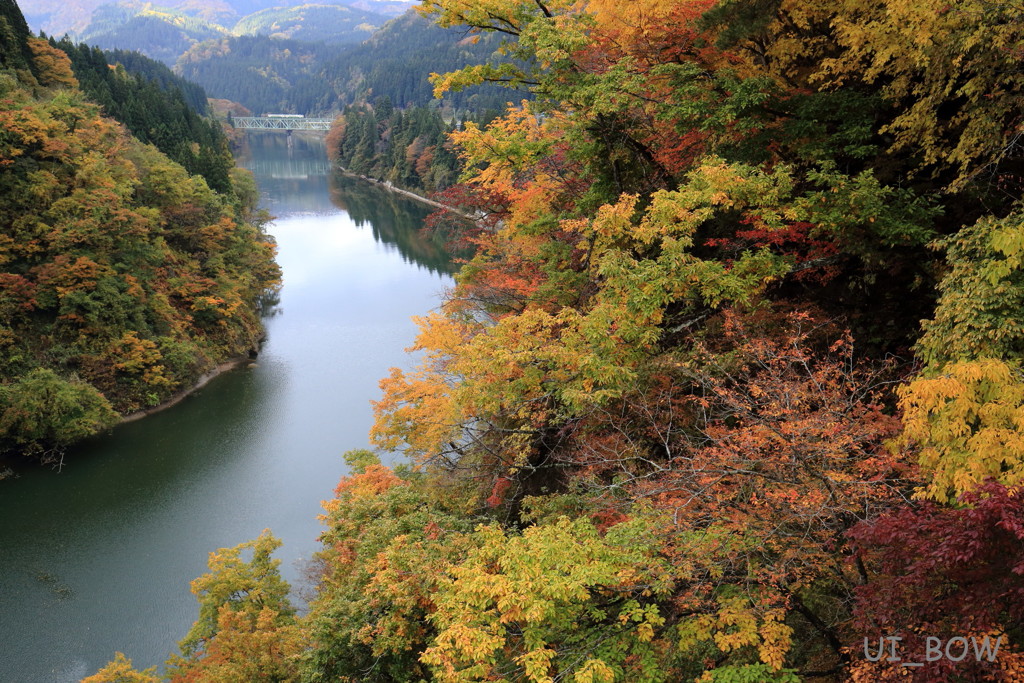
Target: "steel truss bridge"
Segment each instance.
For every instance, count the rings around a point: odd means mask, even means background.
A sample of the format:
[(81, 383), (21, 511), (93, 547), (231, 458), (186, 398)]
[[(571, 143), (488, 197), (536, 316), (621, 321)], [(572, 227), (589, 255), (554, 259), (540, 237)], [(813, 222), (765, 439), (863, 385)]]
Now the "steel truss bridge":
[(301, 130), (314, 130), (325, 131), (329, 130), (332, 119), (310, 118), (298, 116), (271, 116), (260, 117), (233, 117), (233, 126), (238, 129), (255, 130), (282, 130), (286, 131)]

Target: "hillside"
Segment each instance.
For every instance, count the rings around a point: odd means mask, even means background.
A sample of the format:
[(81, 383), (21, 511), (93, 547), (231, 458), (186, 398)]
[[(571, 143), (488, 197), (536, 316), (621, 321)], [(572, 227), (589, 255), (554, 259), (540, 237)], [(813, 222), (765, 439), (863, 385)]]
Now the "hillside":
[(116, 49), (138, 52), (172, 66), (180, 55), (198, 42), (227, 35), (228, 31), (222, 27), (175, 10), (154, 7), (147, 3), (126, 2), (104, 5), (96, 9), (89, 24), (77, 34), (82, 42), (105, 49)]
[(68, 39), (57, 42), (51, 40), (51, 44), (60, 49), (71, 58), (72, 68), (82, 90), (91, 101), (102, 106), (104, 113), (123, 123), (139, 141), (152, 144), (190, 173), (202, 176), (211, 188), (221, 192), (231, 192), (230, 170), (235, 165), (220, 125), (202, 117), (207, 105), (205, 95), (201, 88), (176, 76), (165, 66), (136, 53), (119, 51), (107, 53), (84, 44), (76, 45)]
[(315, 114), (335, 110), (340, 93), (330, 80), (325, 80), (323, 73), (324, 65), (339, 55), (343, 48), (339, 46), (270, 38), (263, 36), (241, 36), (203, 42), (189, 49), (178, 61), (178, 71), (182, 77), (201, 85), (211, 96), (238, 102), (258, 115), (266, 112)]
[[(201, 120), (169, 80), (159, 84), (119, 68), (111, 71), (100, 51), (77, 47), (74, 62), (50, 43), (30, 36), (13, 2), (2, 0), (0, 90), (4, 104), (0, 111), (0, 261), (0, 454), (60, 461), (65, 446), (113, 425), (120, 416), (159, 404), (223, 361), (255, 349), (263, 333), (257, 313), (257, 301), (278, 278), (272, 245), (260, 229), (264, 219), (254, 208), (257, 195), (250, 175), (233, 171), (219, 130)], [(106, 115), (117, 112), (155, 143), (199, 165), (192, 173)], [(84, 95), (83, 89), (104, 100), (103, 110)], [(180, 138), (176, 141), (160, 137), (164, 127)]]
[(276, 38), (292, 39), (307, 42), (340, 43), (352, 43), (364, 41), (387, 20), (384, 15), (342, 5), (304, 4), (293, 7), (267, 9), (245, 16), (231, 29), (234, 35), (264, 35)]
[[(491, 35), (478, 42), (457, 29), (444, 29), (411, 11), (395, 16), (410, 5), (402, 2), (312, 3), (287, 2), (241, 3), (221, 6), (171, 1), (160, 6), (133, 0), (88, 8), (92, 18), (75, 26), (75, 39), (105, 49), (135, 50), (178, 69), (182, 76), (203, 86), (212, 96), (238, 101), (254, 112), (292, 112), (314, 114), (340, 111), (347, 104), (386, 96), (399, 107), (427, 105), (434, 98), (427, 76), (438, 70), (450, 70), (488, 60), (501, 38)], [(446, 106), (477, 111), (503, 108), (507, 96), (498, 89), (486, 86), (449, 94)], [(65, 11), (85, 6), (72, 2)], [(43, 23), (52, 33), (56, 24)]]
[(98, 6), (87, 25), (76, 34), (82, 41), (107, 49), (135, 50), (173, 66), (182, 55), (197, 43), (222, 37), (262, 35), (312, 42), (325, 42), (343, 44), (359, 42), (370, 36), (375, 29), (387, 20), (384, 15), (344, 5), (306, 4), (283, 8), (264, 9), (242, 17), (235, 23), (229, 15), (222, 19), (223, 25), (191, 15), (192, 7), (186, 6), (177, 9), (138, 2), (123, 2)]
[[(106, 6), (113, 4), (110, 0), (26, 0), (21, 4), (24, 14), (33, 30), (42, 30), (51, 35), (61, 36), (68, 32), (75, 38), (84, 39), (87, 32), (100, 33), (98, 29), (88, 29), (90, 22), (95, 20), (94, 13), (98, 11), (102, 14), (107, 12)], [(252, 14), (269, 10), (294, 7), (309, 4), (303, 0), (168, 0), (157, 4), (164, 8), (160, 12), (187, 16), (217, 25), (226, 30)], [(353, 11), (363, 12), (383, 17), (397, 16), (414, 4), (408, 0), (338, 0), (320, 2), (316, 4), (349, 8)], [(107, 47), (125, 47), (121, 45), (103, 45)], [(104, 30), (110, 32), (113, 27), (107, 26)], [(137, 2), (140, 7), (147, 3)], [(157, 30), (150, 25), (149, 30)]]
[[(441, 73), (494, 60), (492, 56), (501, 39), (498, 35), (484, 36), (478, 41), (459, 28), (443, 28), (415, 12), (409, 12), (390, 21), (368, 40), (346, 51), (336, 58), (324, 64), (323, 75), (335, 84), (335, 89), (344, 95), (339, 100), (341, 105), (386, 96), (398, 108), (429, 103), (434, 99), (429, 77), (431, 73)], [(450, 107), (480, 111), (503, 108), (509, 97), (508, 91), (494, 86), (477, 86), (462, 92), (449, 92), (443, 102)]]

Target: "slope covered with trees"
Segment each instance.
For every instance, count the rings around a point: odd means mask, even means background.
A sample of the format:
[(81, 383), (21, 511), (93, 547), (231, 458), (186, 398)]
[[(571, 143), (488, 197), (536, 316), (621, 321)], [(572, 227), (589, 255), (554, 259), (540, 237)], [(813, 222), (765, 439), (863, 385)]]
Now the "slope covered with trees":
[[(118, 51), (106, 54), (98, 48), (82, 44), (76, 45), (66, 38), (58, 42), (51, 40), (51, 44), (70, 56), (73, 71), (80, 87), (89, 100), (102, 106), (105, 114), (124, 124), (136, 139), (153, 145), (192, 174), (200, 174), (211, 188), (220, 192), (231, 192), (229, 172), (235, 164), (220, 124), (200, 116), (206, 109), (205, 93), (199, 87), (176, 76), (165, 66), (136, 53)], [(123, 59), (128, 63), (126, 67), (119, 59)]]
[(103, 48), (137, 51), (172, 66), (180, 55), (196, 43), (217, 38), (229, 34), (225, 28), (216, 24), (171, 8), (155, 7), (151, 3), (121, 2), (102, 5), (95, 10), (88, 25), (76, 33), (76, 37), (85, 43)]
[(371, 106), (355, 106), (347, 108), (334, 122), (326, 140), (329, 157), (347, 171), (389, 183), (400, 188), (420, 193), (431, 193), (446, 190), (458, 179), (460, 164), (448, 134), (457, 127), (454, 121), (446, 124), (438, 108), (414, 107), (404, 110), (394, 109), (389, 98), (381, 97)]
[(263, 35), (301, 40), (307, 42), (348, 43), (359, 42), (369, 37), (387, 19), (382, 15), (345, 5), (309, 3), (290, 7), (277, 7), (253, 13), (244, 17), (231, 29), (235, 35)]
[(311, 115), (336, 109), (339, 95), (333, 83), (323, 76), (323, 65), (341, 53), (341, 46), (256, 36), (223, 37), (196, 44), (178, 59), (177, 70), (182, 77), (200, 85), (212, 96), (238, 102), (257, 115), (265, 113), (297, 113)]
[[(386, 96), (398, 108), (428, 105), (434, 97), (428, 78), (432, 72), (487, 62), (498, 42), (493, 37), (478, 43), (459, 29), (444, 29), (411, 12), (388, 22), (363, 43), (349, 47), (264, 36), (225, 37), (196, 44), (181, 56), (176, 67), (182, 76), (203, 86), (210, 95), (239, 102), (254, 112), (314, 114), (339, 111), (349, 104), (370, 102)], [(476, 112), (503, 108), (509, 94), (498, 87), (483, 85), (446, 97), (447, 106)]]
[(195, 15), (197, 8), (187, 4), (174, 8), (132, 1), (101, 5), (93, 12), (91, 22), (75, 35), (85, 42), (109, 49), (135, 50), (173, 66), (181, 55), (198, 43), (223, 37), (256, 35), (307, 42), (342, 44), (357, 43), (367, 38), (389, 18), (383, 14), (343, 4), (296, 4), (286, 7), (274, 6), (237, 18), (224, 18), (220, 24)]
[[(805, 0), (590, 0), (424, 0), (441, 24), (509, 35), (506, 62), (436, 76), (438, 91), (495, 81), (526, 88), (536, 96), (485, 126), (469, 124), (451, 135), (464, 165), (459, 204), (489, 217), (473, 237), (479, 246), (442, 309), (419, 320), (419, 366), (384, 378), (372, 437), (381, 450), (404, 452), (411, 464), (385, 468), (371, 452), (349, 453), (351, 471), (326, 506), (317, 598), (301, 619), (281, 600), (276, 574), (213, 561), (197, 592), (205, 616), (173, 665), (170, 680), (437, 681), (717, 682), (1021, 680), (1024, 675), (1021, 628), (1024, 521), (1024, 321), (1021, 306), (1024, 228), (1021, 210), (1024, 17), (1018, 5), (977, 0), (816, 3)], [(214, 593), (210, 575), (237, 584)], [(930, 638), (950, 646), (929, 658)]]
[[(456, 27), (444, 28), (411, 11), (387, 23), (368, 40), (347, 50), (324, 65), (323, 75), (336, 83), (341, 105), (387, 96), (397, 108), (427, 105), (434, 96), (428, 79), (431, 73), (441, 73), (489, 61), (499, 41), (496, 36), (468, 36), (465, 30)], [(450, 107), (481, 112), (490, 109), (503, 109), (510, 94), (494, 86), (480, 85), (457, 93), (449, 93), (444, 102)]]
[[(176, 26), (183, 28), (187, 22), (182, 19), (187, 17), (199, 20), (192, 26), (204, 30), (203, 25), (215, 25), (228, 30), (250, 15), (273, 9), (283, 9), (310, 4), (305, 0), (164, 0), (158, 3), (147, 3), (124, 0), (113, 2), (109, 0), (27, 0), (22, 3), (22, 8), (32, 27), (60, 37), (67, 33), (78, 39), (85, 37), (83, 32), (96, 30), (115, 31), (136, 15), (145, 16), (165, 24), (162, 28), (166, 31)], [(360, 12), (367, 12), (382, 17), (393, 17), (401, 14), (414, 4), (411, 0), (330, 0), (319, 4), (347, 8)], [(131, 38), (126, 32), (120, 31), (122, 37)], [(98, 22), (106, 26), (97, 25), (96, 18), (106, 16)]]
[[(192, 175), (153, 146), (136, 140), (123, 125), (105, 116), (80, 90), (67, 55), (46, 41), (29, 36), (16, 6), (6, 0), (0, 26), (4, 54), (23, 56), (0, 70), (0, 381), (0, 451), (47, 459), (61, 456), (64, 446), (112, 425), (121, 415), (157, 405), (223, 360), (254, 350), (262, 333), (257, 311), (258, 298), (278, 277), (271, 244), (260, 228), (264, 217), (254, 212), (256, 193), (252, 177), (237, 171), (223, 178), (227, 186), (215, 189), (199, 174)], [(126, 78), (124, 72), (114, 75), (129, 92), (154, 92)], [(88, 80), (97, 74), (87, 69), (78, 71)], [(127, 104), (115, 94), (112, 103)]]

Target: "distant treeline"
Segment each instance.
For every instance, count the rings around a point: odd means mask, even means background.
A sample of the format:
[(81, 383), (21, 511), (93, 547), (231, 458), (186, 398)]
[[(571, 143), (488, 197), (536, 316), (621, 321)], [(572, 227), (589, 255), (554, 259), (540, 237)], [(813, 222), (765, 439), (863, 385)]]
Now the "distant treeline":
[[(396, 108), (388, 97), (382, 97), (372, 106), (351, 106), (335, 122), (327, 138), (328, 152), (332, 159), (350, 172), (389, 182), (398, 187), (416, 192), (429, 193), (445, 190), (457, 181), (461, 165), (447, 135), (459, 124), (445, 121), (437, 107), (414, 107), (404, 110)], [(498, 113), (492, 110), (473, 119), (479, 123), (489, 121)]]

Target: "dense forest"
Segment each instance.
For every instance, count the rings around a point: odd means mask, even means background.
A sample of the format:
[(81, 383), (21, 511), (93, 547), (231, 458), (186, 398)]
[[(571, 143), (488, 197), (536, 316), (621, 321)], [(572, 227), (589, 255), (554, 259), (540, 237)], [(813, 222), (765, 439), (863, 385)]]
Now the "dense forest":
[(217, 122), (202, 117), (207, 107), (205, 94), (201, 88), (174, 75), (166, 66), (137, 53), (121, 51), (104, 52), (97, 48), (82, 44), (76, 45), (66, 38), (57, 43), (51, 39), (51, 45), (63, 51), (70, 58), (73, 72), (80, 88), (90, 101), (102, 106), (104, 113), (126, 126), (133, 136), (142, 142), (152, 144), (191, 174), (201, 175), (211, 188), (219, 192), (231, 192), (230, 170), (235, 166), (223, 130)]
[[(344, 94), (338, 101), (343, 105), (380, 97), (388, 97), (395, 107), (424, 106), (433, 99), (433, 89), (428, 79), (432, 73), (442, 73), (468, 66), (497, 61), (492, 54), (500, 44), (499, 35), (469, 36), (463, 27), (442, 27), (415, 12), (410, 11), (386, 24), (368, 40), (356, 46), (352, 46), (338, 57), (326, 63), (323, 70), (324, 76), (338, 81), (338, 91)], [(491, 84), (478, 84), (458, 92), (449, 92), (443, 101), (449, 107), (481, 113), (491, 109), (504, 109), (511, 94)]]
[[(492, 36), (478, 42), (460, 29), (439, 27), (412, 11), (387, 23), (368, 40), (357, 46), (343, 46), (261, 36), (224, 37), (195, 44), (178, 59), (177, 69), (181, 76), (201, 85), (213, 96), (239, 102), (255, 113), (300, 113), (309, 115), (341, 111), (345, 106), (387, 97), (395, 107), (425, 106), (433, 100), (433, 89), (428, 79), (432, 72), (453, 70), (466, 65), (486, 63), (499, 42)], [(509, 93), (493, 85), (479, 85), (451, 95), (444, 100), (448, 107), (478, 112), (504, 108)]]
[[(108, 66), (99, 52), (65, 43), (74, 59), (44, 39), (33, 37), (13, 0), (0, 0), (0, 343), (0, 454), (59, 460), (66, 445), (111, 426), (123, 415), (158, 405), (221, 362), (256, 349), (262, 332), (257, 310), (259, 297), (279, 279), (273, 245), (261, 229), (266, 217), (254, 210), (257, 193), (251, 174), (231, 170), (222, 135), (187, 107), (181, 91)], [(182, 162), (197, 165), (192, 173), (157, 148), (168, 145), (171, 156), (183, 154), (176, 143), (196, 152)], [(124, 114), (129, 126), (108, 117)]]
[(180, 55), (197, 42), (219, 38), (229, 33), (225, 28), (206, 20), (179, 11), (163, 8), (154, 8), (150, 3), (108, 3), (96, 8), (87, 26), (74, 34), (76, 38), (91, 45), (103, 48), (137, 51), (172, 66)]
[[(508, 62), (444, 72), (432, 80), (440, 93), (489, 81), (525, 88), (534, 96), (493, 121), (448, 133), (462, 160), (459, 205), (487, 216), (468, 236), (478, 247), (443, 308), (420, 319), (419, 367), (384, 378), (372, 437), (380, 450), (404, 452), (409, 464), (386, 468), (374, 452), (349, 452), (351, 471), (326, 505), (315, 600), (299, 617), (271, 556), (277, 543), (269, 534), (211, 557), (210, 572), (193, 582), (201, 615), (166, 672), (171, 681), (687, 681), (718, 682), (1023, 680), (1024, 563), (1024, 368), (1024, 219), (1021, 212), (1024, 19), (1020, 6), (979, 0), (815, 3), (807, 0), (590, 0), (424, 0), (441, 25), (506, 35)], [(420, 115), (350, 110), (343, 144), (369, 145)], [(158, 680), (120, 657), (88, 681)]]
[(323, 64), (337, 57), (343, 49), (338, 46), (284, 39), (273, 39), (263, 36), (239, 36), (201, 42), (188, 49), (178, 60), (177, 71), (184, 78), (200, 85), (212, 96), (238, 102), (257, 115), (265, 113), (295, 113), (313, 115), (337, 108), (338, 94), (331, 82), (324, 79), (322, 72)]

